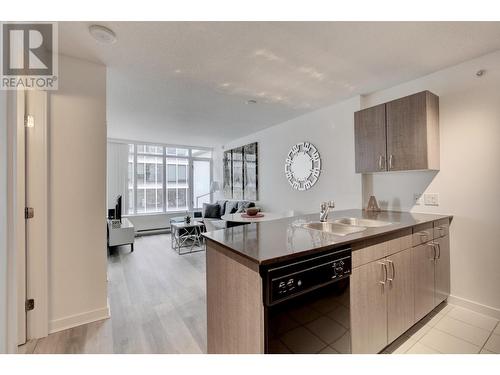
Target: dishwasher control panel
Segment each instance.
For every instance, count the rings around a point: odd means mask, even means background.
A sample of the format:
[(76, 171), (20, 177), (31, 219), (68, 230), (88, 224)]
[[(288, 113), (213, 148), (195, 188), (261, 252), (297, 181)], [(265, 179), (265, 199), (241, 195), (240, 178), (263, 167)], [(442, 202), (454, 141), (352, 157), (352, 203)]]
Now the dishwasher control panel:
[(275, 304), (281, 301), (331, 283), (349, 276), (351, 273), (351, 248), (345, 248), (324, 254), (308, 257), (304, 259), (283, 265), (269, 268), (264, 274), (266, 287), (266, 304), (271, 305)]

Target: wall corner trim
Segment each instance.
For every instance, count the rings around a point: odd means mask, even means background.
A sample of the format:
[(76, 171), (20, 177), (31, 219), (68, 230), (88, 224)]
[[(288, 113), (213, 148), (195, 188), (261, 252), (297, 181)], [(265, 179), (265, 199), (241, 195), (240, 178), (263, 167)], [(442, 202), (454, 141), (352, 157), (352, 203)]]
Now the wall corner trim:
[(64, 330), (101, 320), (107, 319), (111, 317), (109, 305), (106, 306), (106, 307), (77, 314), (68, 316), (63, 318), (56, 319), (49, 322), (49, 334), (55, 333)]

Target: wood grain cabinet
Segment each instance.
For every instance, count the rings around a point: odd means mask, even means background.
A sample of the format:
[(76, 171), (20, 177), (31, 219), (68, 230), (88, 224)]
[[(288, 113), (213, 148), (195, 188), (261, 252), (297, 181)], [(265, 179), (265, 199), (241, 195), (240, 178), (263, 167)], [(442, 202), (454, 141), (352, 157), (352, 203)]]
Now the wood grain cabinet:
[(434, 223), (434, 228), (433, 226), (434, 234), (434, 238), (436, 239), (442, 237), (443, 237), (449, 234), (449, 222), (448, 218), (443, 220), (439, 220), (435, 222)]
[(355, 142), (356, 156), (355, 160), (356, 166), (356, 172), (360, 173), (375, 172), (386, 170), (386, 157), (387, 153), (386, 140), (386, 108), (384, 103), (361, 111), (355, 112)]
[(436, 306), (447, 299), (450, 294), (450, 246), (449, 235), (435, 239), (437, 246), (437, 254), (435, 264), (435, 299), (434, 303)]
[[(435, 222), (434, 229), (434, 238), (425, 243), (419, 244), (412, 249), (413, 275), (415, 306), (415, 322), (421, 319), (435, 307), (447, 299), (450, 294), (450, 244), (448, 232), (449, 222), (443, 223)], [(441, 233), (447, 233), (443, 236), (440, 236)]]
[(355, 147), (356, 173), (369, 173), (385, 171), (420, 170), (439, 170), (439, 97), (428, 91), (425, 91), (356, 112), (354, 116), (355, 128)]
[(387, 294), (385, 286), (387, 271), (387, 265), (382, 261), (374, 261), (360, 267), (353, 269), (350, 282), (351, 316), (351, 336), (352, 354), (358, 354), (377, 353), (387, 345)]
[(412, 240), (413, 246), (417, 246), (428, 242), (433, 240), (435, 238), (434, 233), (434, 229), (432, 221), (431, 223), (427, 223), (418, 225), (413, 228)]
[(388, 344), (396, 339), (414, 324), (414, 296), (411, 249), (407, 249), (387, 258), (386, 261), (388, 265), (389, 281), (386, 287), (388, 292), (387, 298)]
[(414, 291), (414, 299), (415, 321), (418, 321), (426, 315), (435, 307), (434, 300), (435, 278), (435, 263), (434, 265), (435, 248), (431, 241), (412, 248), (413, 277)]
[[(351, 337), (352, 353), (358, 354), (369, 353), (378, 353), (408, 329), (414, 324), (414, 307), (411, 247), (353, 269), (350, 283), (351, 313)], [(377, 248), (384, 248), (383, 243), (370, 248), (371, 252)], [(410, 241), (406, 241), (410, 247)]]
[(388, 241), (373, 243), (367, 242), (353, 249), (352, 262), (353, 267), (350, 283), (351, 338), (352, 354), (370, 353), (378, 353), (395, 340), (434, 309), (437, 305), (446, 300), (450, 293), (450, 248), (448, 231), (449, 227), (449, 219), (442, 219), (435, 222), (422, 223), (391, 236)]

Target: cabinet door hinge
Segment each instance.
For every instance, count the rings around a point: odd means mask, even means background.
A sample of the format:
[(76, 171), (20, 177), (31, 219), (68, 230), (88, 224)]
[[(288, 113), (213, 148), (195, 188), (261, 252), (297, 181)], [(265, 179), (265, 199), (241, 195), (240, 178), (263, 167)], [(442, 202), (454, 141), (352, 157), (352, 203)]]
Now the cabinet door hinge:
[(27, 299), (25, 305), (25, 310), (28, 311), (34, 310), (35, 306), (35, 300), (33, 299)]
[(25, 219), (30, 219), (34, 217), (34, 208), (30, 207), (25, 207)]

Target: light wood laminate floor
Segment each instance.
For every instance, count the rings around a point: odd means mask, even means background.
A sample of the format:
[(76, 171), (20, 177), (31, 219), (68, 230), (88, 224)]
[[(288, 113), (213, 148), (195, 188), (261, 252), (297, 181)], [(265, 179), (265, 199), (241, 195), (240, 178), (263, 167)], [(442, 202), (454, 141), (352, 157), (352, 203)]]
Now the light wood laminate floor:
[(112, 251), (108, 259), (108, 290), (111, 318), (52, 334), (46, 338), (31, 341), (19, 348), (19, 353), (206, 353), (206, 343), (205, 251), (183, 255), (179, 255), (171, 249), (170, 234), (136, 237), (135, 250), (132, 254), (129, 246), (119, 247)]

